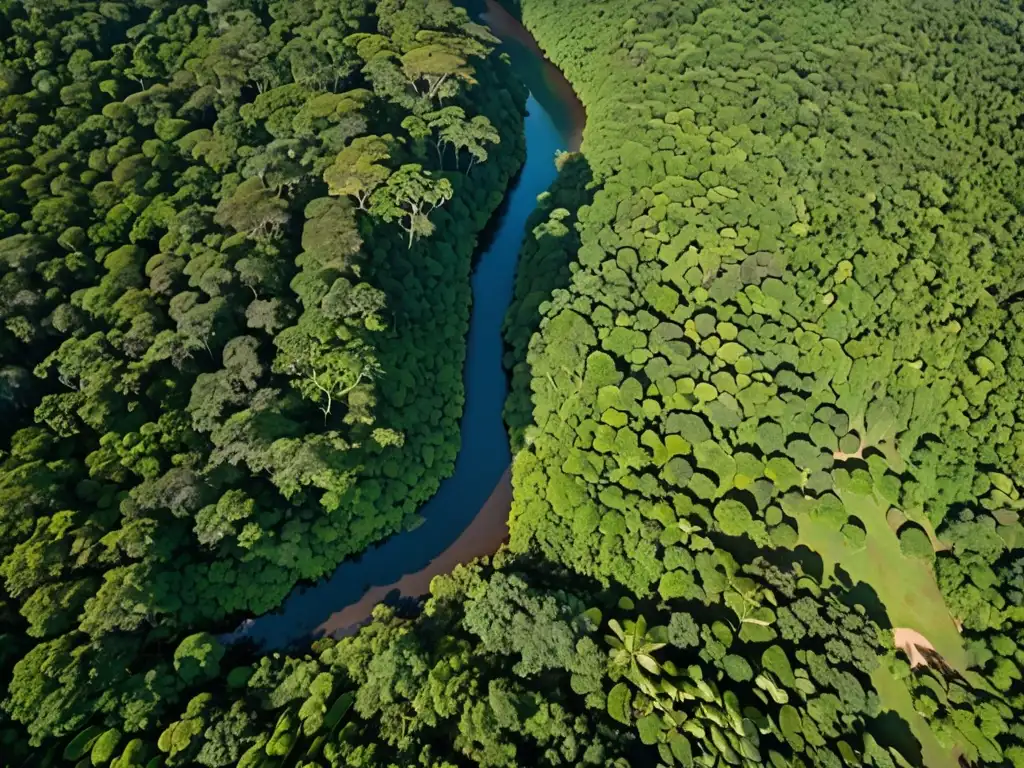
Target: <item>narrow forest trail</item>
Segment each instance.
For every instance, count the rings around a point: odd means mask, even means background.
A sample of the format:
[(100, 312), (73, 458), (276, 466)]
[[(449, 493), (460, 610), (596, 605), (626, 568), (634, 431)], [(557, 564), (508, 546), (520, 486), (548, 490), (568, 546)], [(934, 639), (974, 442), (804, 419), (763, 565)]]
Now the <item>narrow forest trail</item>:
[(502, 414), (509, 387), (503, 364), (502, 324), (511, 301), (518, 259), (528, 219), (536, 206), (538, 196), (550, 187), (557, 175), (554, 159), (558, 151), (579, 149), (585, 112), (568, 82), (543, 55), (536, 43), (519, 22), (493, 0), (489, 0), (483, 18), (502, 41), (514, 68), (529, 90), (525, 128), (527, 158), (485, 240), (484, 252), (479, 253), (472, 277), (473, 302), (464, 372), (465, 402), (461, 424), (461, 444), (454, 474), (442, 483), (436, 495), (419, 510), (424, 522), (414, 529), (396, 535), (339, 566), (331, 576), (315, 584), (295, 587), (278, 611), (247, 621), (222, 640), (233, 642), (249, 639), (266, 648), (282, 648), (317, 634), (346, 634), (368, 619), (377, 603), (425, 595), (434, 576), (451, 571), (455, 566), (495, 552), (507, 536), (511, 497), (509, 441)]

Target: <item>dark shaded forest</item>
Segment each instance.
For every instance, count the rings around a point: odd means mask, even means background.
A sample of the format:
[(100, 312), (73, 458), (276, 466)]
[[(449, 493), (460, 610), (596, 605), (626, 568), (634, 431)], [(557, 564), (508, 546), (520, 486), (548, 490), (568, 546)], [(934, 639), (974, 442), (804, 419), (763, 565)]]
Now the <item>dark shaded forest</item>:
[(179, 660), (205, 651), (195, 638), (276, 607), (297, 581), (319, 578), (345, 558), (407, 525), (452, 466), (457, 449), (472, 246), (521, 161), (524, 91), (493, 51), (497, 39), (450, 4), (247, 2), (208, 3), (7, 3), (2, 5), (2, 239), (0, 407), (3, 411), (0, 631), (9, 730), (3, 751), (65, 737), (100, 721), (130, 733), (153, 728), (188, 700), (197, 675)]

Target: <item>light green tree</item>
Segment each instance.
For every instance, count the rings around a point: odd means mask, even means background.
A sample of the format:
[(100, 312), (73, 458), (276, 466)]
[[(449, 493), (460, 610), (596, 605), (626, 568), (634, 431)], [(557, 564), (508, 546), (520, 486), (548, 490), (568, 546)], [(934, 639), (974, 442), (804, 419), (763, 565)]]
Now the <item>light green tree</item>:
[(418, 164), (406, 164), (388, 178), (387, 182), (373, 194), (369, 211), (385, 221), (396, 221), (408, 235), (408, 246), (411, 250), (415, 238), (431, 235), (435, 228), (429, 217), (430, 213), (451, 199), (454, 191), (449, 180), (442, 178), (434, 178)]
[(467, 150), (471, 156), (465, 172), (468, 176), (475, 162), (484, 162), (489, 158), (485, 145), (500, 143), (500, 136), (495, 128), (486, 117), (477, 115), (468, 121), (460, 122), (454, 122), (440, 131), (441, 135), (446, 142), (454, 145), (456, 158), (456, 169), (459, 169), (459, 150)]
[(366, 210), (371, 196), (388, 178), (392, 172), (380, 162), (390, 159), (391, 135), (383, 136), (365, 136), (354, 139), (351, 144), (339, 153), (334, 162), (324, 173), (324, 180), (327, 184), (331, 195), (353, 197), (361, 210)]
[(663, 627), (654, 627), (649, 630), (645, 618), (640, 614), (635, 621), (627, 619), (622, 625), (615, 619), (609, 620), (609, 627), (614, 634), (605, 638), (611, 647), (610, 660), (612, 667), (620, 669), (646, 691), (653, 689), (653, 684), (647, 675), (661, 675), (661, 666), (652, 654), (667, 645), (667, 630)]

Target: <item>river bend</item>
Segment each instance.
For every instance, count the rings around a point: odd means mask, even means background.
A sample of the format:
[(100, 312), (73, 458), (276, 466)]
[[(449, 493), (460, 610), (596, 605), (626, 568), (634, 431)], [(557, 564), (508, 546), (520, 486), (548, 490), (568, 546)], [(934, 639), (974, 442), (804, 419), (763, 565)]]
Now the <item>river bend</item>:
[(557, 150), (578, 150), (582, 134), (584, 111), (568, 82), (544, 56), (527, 30), (493, 0), (487, 0), (487, 11), (483, 19), (500, 39), (514, 69), (530, 90), (525, 121), (526, 160), (492, 226), (486, 250), (478, 256), (472, 279), (473, 300), (464, 372), (465, 404), (461, 424), (461, 445), (453, 475), (442, 483), (436, 495), (419, 510), (424, 522), (416, 528), (393, 536), (354, 559), (345, 561), (330, 576), (313, 585), (301, 585), (292, 591), (278, 611), (246, 622), (225, 640), (249, 639), (266, 648), (283, 648), (312, 636), (349, 633), (368, 619), (373, 607), (385, 599), (426, 595), (431, 579), (477, 557), (494, 553), (506, 538), (511, 495), (508, 468), (511, 460), (508, 436), (501, 416), (509, 385), (502, 364), (502, 323), (512, 298), (518, 256), (523, 243), (526, 222), (536, 205), (537, 197), (551, 186), (557, 174), (554, 161)]

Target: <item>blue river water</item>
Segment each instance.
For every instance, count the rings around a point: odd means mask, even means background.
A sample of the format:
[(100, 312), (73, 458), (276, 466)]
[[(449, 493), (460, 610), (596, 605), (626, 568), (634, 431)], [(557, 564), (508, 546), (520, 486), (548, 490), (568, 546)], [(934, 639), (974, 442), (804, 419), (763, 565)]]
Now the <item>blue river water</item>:
[[(517, 71), (530, 90), (525, 127), (527, 153), (525, 163), (490, 229), (487, 250), (478, 257), (472, 277), (473, 302), (464, 375), (466, 399), (461, 424), (461, 445), (453, 475), (442, 483), (436, 495), (419, 510), (424, 522), (412, 531), (397, 534), (352, 560), (342, 563), (331, 576), (315, 584), (295, 588), (278, 611), (249, 621), (225, 639), (233, 641), (249, 639), (266, 648), (281, 648), (317, 634), (338, 632), (367, 618), (372, 607), (385, 594), (422, 595), (430, 577), (441, 570), (439, 554), (445, 553), (446, 568), (480, 553), (469, 551), (464, 558), (453, 550), (474, 547), (464, 535), (499, 484), (511, 460), (508, 436), (501, 416), (509, 387), (503, 364), (502, 324), (512, 297), (518, 256), (525, 234), (527, 219), (536, 206), (538, 196), (550, 187), (557, 174), (554, 162), (557, 150), (578, 148), (582, 109), (577, 102), (566, 104), (567, 93), (575, 100), (562, 75), (543, 59), (515, 21), (492, 6), (490, 21)], [(496, 503), (505, 505), (498, 522), (503, 528), (508, 515), (507, 499)]]

